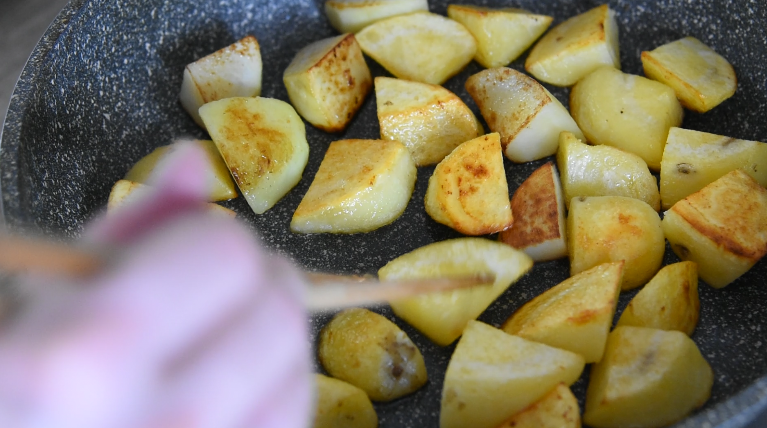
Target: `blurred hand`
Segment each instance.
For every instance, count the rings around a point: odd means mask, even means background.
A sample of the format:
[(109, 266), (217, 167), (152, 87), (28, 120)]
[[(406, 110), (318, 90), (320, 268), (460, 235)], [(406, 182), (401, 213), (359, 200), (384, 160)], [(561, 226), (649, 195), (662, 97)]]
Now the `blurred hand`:
[(234, 220), (208, 214), (204, 208), (205, 184), (198, 171), (205, 159), (192, 146), (180, 148), (155, 178), (154, 191), (133, 204), (100, 219), (85, 232), (85, 242), (121, 249), (119, 258), (101, 274), (82, 283), (65, 283), (61, 280), (30, 278), (28, 288), (41, 290), (0, 333), (0, 426), (21, 428), (123, 428), (308, 427), (312, 402), (310, 350), (306, 315), (302, 303), (303, 282), (298, 272), (284, 260), (266, 254), (255, 241), (250, 230)]

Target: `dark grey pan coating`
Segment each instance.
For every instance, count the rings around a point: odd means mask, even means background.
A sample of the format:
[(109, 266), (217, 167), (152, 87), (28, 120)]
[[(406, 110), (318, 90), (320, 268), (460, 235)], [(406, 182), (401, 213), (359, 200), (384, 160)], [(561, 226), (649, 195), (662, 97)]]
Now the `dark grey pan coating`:
[[(2, 137), (0, 162), (5, 219), (13, 226), (37, 228), (65, 236), (76, 236), (85, 222), (104, 207), (110, 188), (140, 157), (180, 136), (206, 137), (179, 105), (177, 97), (184, 65), (251, 33), (260, 41), (264, 63), (263, 96), (288, 100), (281, 74), (297, 51), (310, 42), (336, 34), (323, 15), (322, 0), (209, 0), (201, 1), (73, 0), (53, 24), (33, 53), (13, 96)], [(740, 82), (735, 96), (707, 114), (686, 113), (683, 127), (746, 139), (767, 141), (767, 4), (762, 1), (610, 0), (620, 26), (621, 61), (625, 71), (641, 75), (640, 52), (685, 36), (696, 36), (733, 63)], [(379, 134), (373, 94), (345, 132), (331, 135), (306, 126), (311, 151), (309, 163), (298, 186), (265, 215), (255, 216), (242, 198), (225, 203), (260, 233), (266, 245), (311, 269), (348, 273), (374, 273), (389, 260), (425, 244), (458, 236), (455, 232), (430, 220), (424, 211), (423, 198), (431, 168), (420, 168), (414, 195), (402, 219), (369, 235), (294, 235), (287, 230), (291, 216), (306, 191), (330, 141), (345, 138), (376, 138)], [(765, 259), (743, 277), (721, 291), (700, 284), (701, 319), (693, 338), (716, 372), (712, 396), (704, 408), (677, 426), (693, 427), (704, 426), (741, 427), (767, 404), (767, 263)], [(442, 379), (453, 347), (439, 348), (384, 308), (379, 311), (395, 320), (424, 352), (430, 378), (426, 387), (411, 396), (377, 407), (381, 427), (437, 427)], [(567, 260), (539, 264), (492, 305), (479, 319), (497, 326), (526, 301), (567, 277)], [(514, 2), (486, 1), (488, 5), (518, 6), (555, 17), (554, 24), (600, 4), (590, 0), (518, 0)], [(506, 164), (511, 192), (545, 160), (522, 165)], [(463, 87), (467, 77), (481, 69), (473, 63), (446, 84), (480, 114)], [(588, 374), (573, 386), (583, 405)], [(431, 0), (431, 11), (446, 14), (446, 2)], [(567, 106), (568, 89), (550, 88)], [(330, 315), (314, 317), (313, 330), (318, 331)], [(367, 59), (374, 75), (386, 75), (382, 67)], [(620, 312), (634, 293), (624, 293), (620, 300)], [(666, 263), (678, 260), (668, 250)], [(522, 71), (522, 60), (511, 65)]]

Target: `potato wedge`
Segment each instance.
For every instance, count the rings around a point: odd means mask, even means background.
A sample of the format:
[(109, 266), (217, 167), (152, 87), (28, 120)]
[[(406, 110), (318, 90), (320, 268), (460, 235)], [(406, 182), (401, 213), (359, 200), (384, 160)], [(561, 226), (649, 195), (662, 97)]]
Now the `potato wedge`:
[(374, 401), (389, 401), (414, 392), (426, 383), (427, 375), (423, 358), (419, 350), (402, 330), (386, 318), (367, 309), (356, 308), (341, 311), (321, 330), (318, 347), (318, 353), (320, 362), (330, 375), (359, 387)]
[(179, 97), (182, 105), (199, 126), (205, 128), (205, 124), (201, 118), (198, 111), (201, 106), (209, 102), (232, 97), (254, 97), (260, 95), (262, 82), (262, 62), (259, 45), (255, 36), (249, 35), (231, 45), (202, 58), (186, 66), (184, 73)]
[(237, 185), (253, 211), (260, 215), (270, 208), (298, 183), (308, 160), (308, 144), (306, 140), (305, 127), (300, 117), (289, 104), (279, 100), (259, 97), (253, 98), (234, 97), (209, 103), (200, 108), (200, 114), (212, 138), (228, 167)]
[(425, 208), (428, 215), (436, 221), (467, 235), (483, 235), (501, 231), (511, 226), (513, 220), (508, 193), (508, 188), (501, 150), (499, 134), (492, 133), (466, 142), (457, 147), (454, 151), (438, 164), (430, 178), (425, 198)]
[(363, 51), (398, 78), (434, 84), (441, 84), (464, 68), (472, 59), (476, 51), (476, 43), (471, 33), (459, 23), (442, 16), (426, 12), (418, 12), (410, 14), (392, 17), (377, 22), (365, 28), (356, 35), (357, 39)]
[(538, 80), (559, 86), (570, 86), (596, 69), (604, 65), (620, 69), (620, 63), (618, 27), (615, 21), (615, 13), (606, 5), (602, 5), (571, 18), (553, 28), (534, 46), (525, 62), (525, 69)]
[(502, 423), (498, 428), (581, 428), (580, 411), (578, 402), (568, 386), (564, 383), (560, 383), (542, 398)]
[(514, 313), (504, 324), (502, 328), (507, 333), (576, 353), (582, 356), (587, 364), (601, 360), (615, 312), (624, 272), (624, 261), (602, 264), (573, 276), (532, 299)]
[(683, 260), (697, 262), (699, 278), (715, 288), (724, 287), (745, 273), (767, 253), (767, 190), (742, 170), (733, 170), (697, 192), (676, 203), (670, 210), (666, 211), (662, 224), (663, 230), (674, 252)]
[(328, 132), (336, 132), (344, 130), (364, 101), (372, 86), (372, 78), (360, 48), (353, 34), (345, 34), (340, 36), (320, 40), (305, 47), (298, 52), (283, 74), (283, 80), (292, 104), (298, 113), (314, 126)]
[(570, 131), (581, 139), (583, 135), (573, 119), (563, 105), (540, 84), (533, 79), (515, 70), (501, 67), (482, 71), (470, 77), (466, 83), (466, 89), (475, 101), (492, 132), (498, 132), (501, 136), (501, 141), (506, 157), (515, 162), (526, 162), (552, 155), (557, 151), (560, 131)]
[(521, 9), (509, 8), (494, 9), (480, 6), (450, 4), (447, 10), (448, 17), (464, 25), (477, 41), (477, 52), (474, 57), (477, 62), (487, 68), (492, 68), (505, 66), (516, 59), (536, 41), (548, 28), (553, 20), (550, 16), (534, 14)]
[(354, 233), (371, 231), (393, 222), (403, 213), (411, 197), (416, 179), (416, 167), (407, 149), (398, 141), (370, 140), (339, 140), (331, 143), (309, 188), (294, 214), (290, 225), (291, 231), (301, 233)]
[(527, 253), (534, 261), (547, 261), (567, 256), (565, 221), (565, 205), (556, 167), (552, 162), (548, 162), (532, 173), (515, 192), (511, 200), (513, 219), (512, 227), (499, 233), (498, 240)]
[(325, 13), (332, 26), (341, 33), (355, 33), (375, 22), (390, 17), (418, 11), (428, 11), (428, 0), (326, 0), (325, 5)]
[(656, 179), (650, 172), (645, 161), (637, 155), (608, 146), (592, 146), (585, 144), (569, 132), (561, 132), (557, 155), (557, 163), (560, 170), (565, 203), (568, 207), (571, 200), (577, 197), (600, 196), (625, 196), (644, 201), (656, 211), (660, 210), (660, 196)]
[(683, 418), (696, 408), (704, 404), (710, 396), (713, 382), (713, 372), (693, 341), (685, 333), (637, 327), (622, 326), (616, 328), (609, 336), (604, 358), (592, 367), (583, 418), (584, 424), (598, 428), (613, 428), (629, 426), (638, 428), (667, 426)]
[(684, 261), (663, 267), (643, 289), (635, 295), (621, 315), (617, 325), (621, 325), (654, 328), (665, 330), (677, 330), (691, 336), (698, 322), (700, 307), (698, 292), (698, 278), (697, 263)]
[(626, 74), (611, 67), (602, 67), (585, 77), (572, 88), (570, 96), (570, 106), (572, 116), (589, 142), (600, 145), (609, 145), (635, 154), (641, 157), (652, 171), (658, 171), (661, 166), (661, 160), (670, 128), (679, 126), (683, 118), (683, 109), (672, 89), (664, 84), (639, 76)]
[(673, 88), (682, 105), (689, 109), (702, 113), (710, 110), (735, 94), (737, 86), (737, 79), (734, 69), (728, 61), (709, 47), (694, 37), (686, 37), (681, 39), (668, 43), (648, 52), (642, 52), (641, 57), (644, 73), (647, 77), (665, 84)]
[[(108, 198), (107, 213), (113, 212), (119, 207), (131, 203), (134, 199), (138, 199), (149, 190), (149, 186), (143, 184), (123, 179), (117, 181), (111, 190)], [(205, 204), (211, 213), (232, 217), (236, 217), (236, 212), (222, 206), (212, 203)]]
[(379, 425), (377, 415), (369, 398), (363, 390), (346, 382), (319, 374), (315, 374), (315, 382), (317, 390), (317, 400), (312, 428), (375, 428)]
[(378, 116), (381, 138), (385, 140), (396, 140), (404, 144), (410, 152), (417, 166), (424, 166), (438, 163), (460, 144), (484, 134), (484, 129), (473, 113), (458, 96), (441, 86), (386, 77), (376, 77), (374, 81)]
[(440, 428), (495, 428), (505, 420), (539, 400), (559, 383), (571, 384), (577, 380), (584, 367), (583, 359), (579, 355), (510, 335), (481, 322), (471, 321), (466, 327), (463, 337), (459, 341), (447, 367), (441, 399)]
[(732, 170), (741, 169), (763, 186), (767, 186), (767, 144), (761, 142), (741, 140), (713, 134), (673, 127), (670, 129), (661, 164), (660, 179), (660, 193), (663, 209), (668, 209), (680, 200), (696, 192)]
[(460, 238), (434, 243), (417, 249), (391, 261), (378, 271), (378, 275), (381, 280), (391, 280), (444, 277), (452, 275), (468, 275), (486, 273), (495, 274), (495, 283), (487, 285), (426, 295), (390, 302), (394, 313), (420, 331), (438, 345), (447, 346), (460, 336), (469, 321), (475, 319), (510, 286), (532, 268), (533, 262), (527, 255), (506, 245), (481, 238)]
[(570, 258), (570, 274), (574, 275), (601, 264), (616, 261), (625, 260), (622, 290), (628, 290), (643, 285), (651, 279), (660, 268), (665, 250), (665, 242), (659, 214), (646, 203), (632, 198), (617, 196), (599, 196), (572, 199), (567, 223), (568, 243), (568, 251)]

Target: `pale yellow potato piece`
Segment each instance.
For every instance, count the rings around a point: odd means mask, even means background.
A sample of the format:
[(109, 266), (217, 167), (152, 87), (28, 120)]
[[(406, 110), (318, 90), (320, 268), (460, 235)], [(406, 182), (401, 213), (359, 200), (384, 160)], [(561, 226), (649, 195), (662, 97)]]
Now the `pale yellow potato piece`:
[(525, 162), (540, 159), (554, 154), (557, 150), (560, 132), (567, 131), (574, 133), (579, 139), (584, 137), (573, 119), (563, 105), (539, 83), (528, 76), (513, 69), (503, 67), (482, 71), (470, 77), (466, 83), (466, 89), (475, 101), (492, 132), (499, 132), (505, 156), (515, 162)]
[(460, 336), (469, 321), (475, 319), (510, 286), (532, 268), (533, 262), (527, 255), (504, 244), (480, 238), (460, 238), (435, 243), (420, 248), (394, 259), (378, 271), (378, 275), (381, 280), (392, 280), (474, 275), (491, 273), (496, 276), (494, 283), (475, 287), (425, 295), (389, 302), (394, 313), (420, 331), (438, 345), (447, 346)]
[[(212, 140), (192, 140), (190, 143), (194, 144), (203, 149), (206, 157), (206, 166), (200, 173), (206, 176), (209, 189), (209, 200), (214, 201), (228, 200), (237, 197), (237, 192), (230, 173), (224, 161)], [(167, 153), (171, 153), (174, 149), (173, 145), (163, 146), (157, 148), (141, 159), (127, 172), (124, 178), (127, 180), (145, 184), (155, 170), (157, 163), (163, 159)]]
[(477, 41), (477, 52), (473, 58), (485, 68), (492, 68), (504, 66), (515, 60), (541, 36), (551, 24), (553, 18), (549, 16), (534, 14), (521, 9), (509, 8), (494, 9), (480, 6), (450, 4), (447, 10), (448, 17), (464, 25)]
[(620, 69), (619, 39), (618, 30), (613, 11), (605, 4), (571, 18), (553, 28), (534, 46), (525, 62), (525, 69), (537, 79), (544, 82), (560, 86), (570, 86), (596, 69), (604, 65)]
[(568, 386), (564, 383), (560, 383), (542, 398), (536, 402), (502, 423), (498, 428), (581, 428), (580, 410), (578, 402)]
[(374, 401), (389, 401), (410, 394), (424, 385), (428, 379), (423, 358), (419, 350), (402, 330), (386, 318), (366, 309), (354, 308), (340, 312), (322, 329), (317, 347), (320, 362), (330, 375), (359, 387)]
[(528, 302), (514, 313), (503, 325), (504, 332), (580, 354), (587, 364), (601, 360), (607, 338), (615, 312), (624, 272), (624, 261), (602, 264), (577, 274), (546, 291)]
[(724, 287), (745, 273), (767, 253), (767, 190), (742, 170), (734, 170), (695, 193), (678, 202), (669, 210), (665, 212), (662, 227), (673, 251), (683, 260), (697, 262), (699, 278), (712, 286), (718, 288)]
[(473, 113), (457, 95), (441, 86), (386, 77), (376, 77), (374, 81), (378, 116), (381, 138), (387, 140), (396, 140), (404, 144), (410, 152), (417, 166), (429, 165), (438, 163), (460, 144), (484, 134), (484, 129)]
[(665, 246), (664, 236), (659, 215), (645, 202), (631, 198), (619, 196), (601, 196), (597, 197), (574, 198), (571, 202), (567, 223), (568, 243), (568, 251), (570, 259), (570, 274), (574, 275), (601, 264), (621, 260), (625, 260), (622, 290), (628, 290), (646, 284), (661, 267)]
[(474, 56), (476, 51), (476, 41), (468, 30), (460, 24), (443, 16), (426, 12), (417, 12), (384, 19), (368, 26), (357, 34), (357, 39), (363, 51), (398, 78), (434, 84), (441, 84), (464, 68)]
[[(150, 187), (144, 184), (123, 179), (117, 181), (111, 190), (108, 198), (107, 213), (114, 212), (117, 208), (130, 203), (135, 200), (139, 200), (145, 193), (150, 191)], [(228, 208), (212, 203), (205, 204), (211, 213), (218, 215), (222, 215), (230, 217), (235, 217), (236, 213)]]
[(370, 400), (363, 390), (346, 382), (319, 374), (315, 374), (316, 396), (317, 398), (312, 428), (376, 428), (378, 424), (378, 418)]
[(683, 261), (663, 267), (644, 288), (637, 293), (624, 310), (617, 324), (631, 326), (655, 328), (665, 330), (678, 330), (690, 336), (698, 323), (700, 304), (698, 294), (698, 274), (696, 262)]
[(346, 34), (314, 42), (298, 52), (283, 74), (283, 78), (291, 103), (299, 114), (314, 126), (329, 132), (336, 132), (344, 130), (364, 101), (372, 86), (372, 78), (360, 48), (353, 34)]
[(568, 207), (572, 198), (592, 196), (626, 196), (644, 201), (656, 211), (660, 211), (660, 198), (657, 181), (649, 170), (645, 161), (637, 155), (609, 146), (592, 146), (585, 144), (569, 132), (561, 132), (556, 160), (560, 170), (565, 202)]
[(513, 217), (512, 227), (499, 233), (499, 241), (503, 242), (526, 253), (535, 261), (543, 261), (552, 260), (567, 256), (565, 212), (565, 205), (556, 167), (552, 162), (548, 162), (532, 173), (520, 186), (515, 192), (511, 200), (511, 206)]
[(695, 409), (703, 405), (710, 396), (713, 380), (713, 372), (694, 342), (685, 333), (638, 327), (620, 326), (609, 335), (605, 355), (602, 361), (592, 366), (583, 421), (587, 425), (596, 428), (611, 428), (626, 427), (649, 428), (667, 426), (682, 419)]
[(274, 205), (300, 181), (304, 169), (307, 163), (309, 150), (303, 121), (289, 104), (276, 99), (257, 97), (253, 98), (235, 97), (209, 103), (200, 108), (200, 114), (207, 127), (209, 133), (227, 165), (236, 183), (252, 210), (257, 214), (262, 214)]
[(416, 167), (407, 149), (398, 141), (370, 140), (339, 140), (331, 143), (307, 192), (293, 215), (290, 227), (292, 232), (307, 233), (352, 233), (372, 231), (396, 220), (404, 211), (412, 194), (416, 178)]
[(641, 157), (652, 171), (658, 171), (661, 166), (661, 160), (670, 128), (679, 126), (683, 118), (683, 109), (672, 89), (664, 84), (643, 77), (623, 73), (611, 67), (602, 67), (587, 76), (572, 88), (570, 96), (571, 113), (587, 140), (593, 144), (612, 146), (635, 154)]
[(428, 215), (436, 221), (467, 235), (483, 235), (501, 231), (511, 226), (513, 220), (508, 193), (508, 189), (498, 133), (492, 133), (466, 142), (457, 147), (454, 151), (438, 164), (430, 178), (425, 198), (425, 208)]
[(736, 139), (718, 135), (674, 127), (670, 129), (661, 164), (660, 177), (660, 194), (663, 209), (668, 209), (678, 201), (696, 192), (732, 170), (741, 169), (763, 186), (767, 186), (767, 144), (761, 142)]
[(571, 384), (577, 380), (584, 367), (584, 361), (578, 354), (537, 343), (515, 336), (509, 335), (482, 322), (470, 321), (458, 343), (446, 370), (441, 402), (440, 428), (495, 428), (509, 418), (542, 398), (559, 383)]
[(390, 17), (418, 11), (428, 11), (428, 0), (326, 0), (325, 5), (325, 13), (332, 27), (342, 33), (355, 33), (375, 22)]
[(687, 108), (702, 113), (710, 110), (729, 98), (735, 93), (737, 86), (737, 79), (734, 69), (728, 61), (705, 44), (693, 37), (686, 37), (661, 46), (649, 52), (642, 52), (641, 57), (645, 75), (649, 78), (663, 83), (673, 88), (682, 105)]
[(205, 129), (205, 125), (198, 111), (201, 106), (209, 102), (232, 97), (254, 97), (260, 95), (262, 82), (262, 62), (259, 45), (255, 36), (249, 35), (231, 45), (202, 58), (186, 66), (179, 95), (182, 106), (190, 114), (197, 124)]

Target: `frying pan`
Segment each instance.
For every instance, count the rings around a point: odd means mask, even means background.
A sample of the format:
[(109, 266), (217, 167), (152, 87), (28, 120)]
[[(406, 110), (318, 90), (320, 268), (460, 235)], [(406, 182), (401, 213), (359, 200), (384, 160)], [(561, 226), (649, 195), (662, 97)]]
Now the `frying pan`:
[[(316, 40), (336, 34), (323, 15), (323, 0), (211, 0), (190, 2), (185, 0), (73, 0), (59, 15), (34, 50), (14, 92), (2, 134), (0, 161), (4, 218), (11, 228), (32, 229), (76, 238), (85, 223), (104, 207), (110, 188), (142, 155), (181, 136), (206, 137), (179, 105), (177, 98), (184, 65), (252, 33), (260, 42), (264, 64), (263, 96), (289, 100), (280, 76), (298, 49)], [(682, 127), (752, 140), (767, 140), (767, 31), (767, 3), (756, 1), (615, 0), (608, 3), (617, 12), (623, 70), (641, 75), (640, 52), (685, 36), (695, 36), (727, 58), (734, 66), (740, 82), (735, 96), (707, 114), (687, 113)], [(374, 95), (370, 96), (345, 132), (331, 135), (306, 125), (311, 154), (302, 182), (272, 209), (260, 216), (253, 214), (242, 197), (225, 203), (250, 225), (268, 247), (310, 269), (342, 273), (374, 273), (389, 260), (428, 243), (459, 236), (455, 232), (430, 220), (424, 211), (423, 198), (432, 168), (419, 168), (416, 190), (404, 215), (394, 223), (371, 233), (354, 235), (299, 235), (288, 232), (291, 215), (304, 195), (330, 141), (345, 138), (378, 138)], [(744, 276), (721, 291), (700, 284), (701, 318), (693, 338), (716, 373), (712, 396), (703, 408), (675, 426), (743, 427), (767, 407), (767, 260), (763, 260)], [(439, 348), (383, 307), (376, 309), (403, 328), (424, 353), (430, 380), (426, 387), (412, 395), (390, 403), (376, 405), (381, 427), (437, 427), (443, 375), (454, 347)], [(494, 303), (479, 319), (497, 326), (524, 302), (568, 277), (567, 259), (538, 264)], [(487, 0), (482, 5), (520, 7), (555, 17), (554, 25), (600, 4), (591, 0), (517, 0), (510, 2)], [(545, 160), (518, 165), (505, 161), (511, 193)], [(474, 62), (444, 86), (461, 96), (480, 117), (463, 85), (467, 77), (481, 70)], [(589, 370), (572, 388), (583, 404)], [(318, 314), (311, 319), (315, 335), (332, 314)], [(446, 1), (430, 0), (431, 11), (445, 15)], [(547, 87), (567, 106), (568, 89)], [(374, 75), (388, 75), (376, 62), (367, 59)], [(619, 314), (635, 292), (622, 293), (618, 310)], [(667, 249), (665, 263), (678, 259)], [(523, 57), (510, 66), (522, 71)]]

